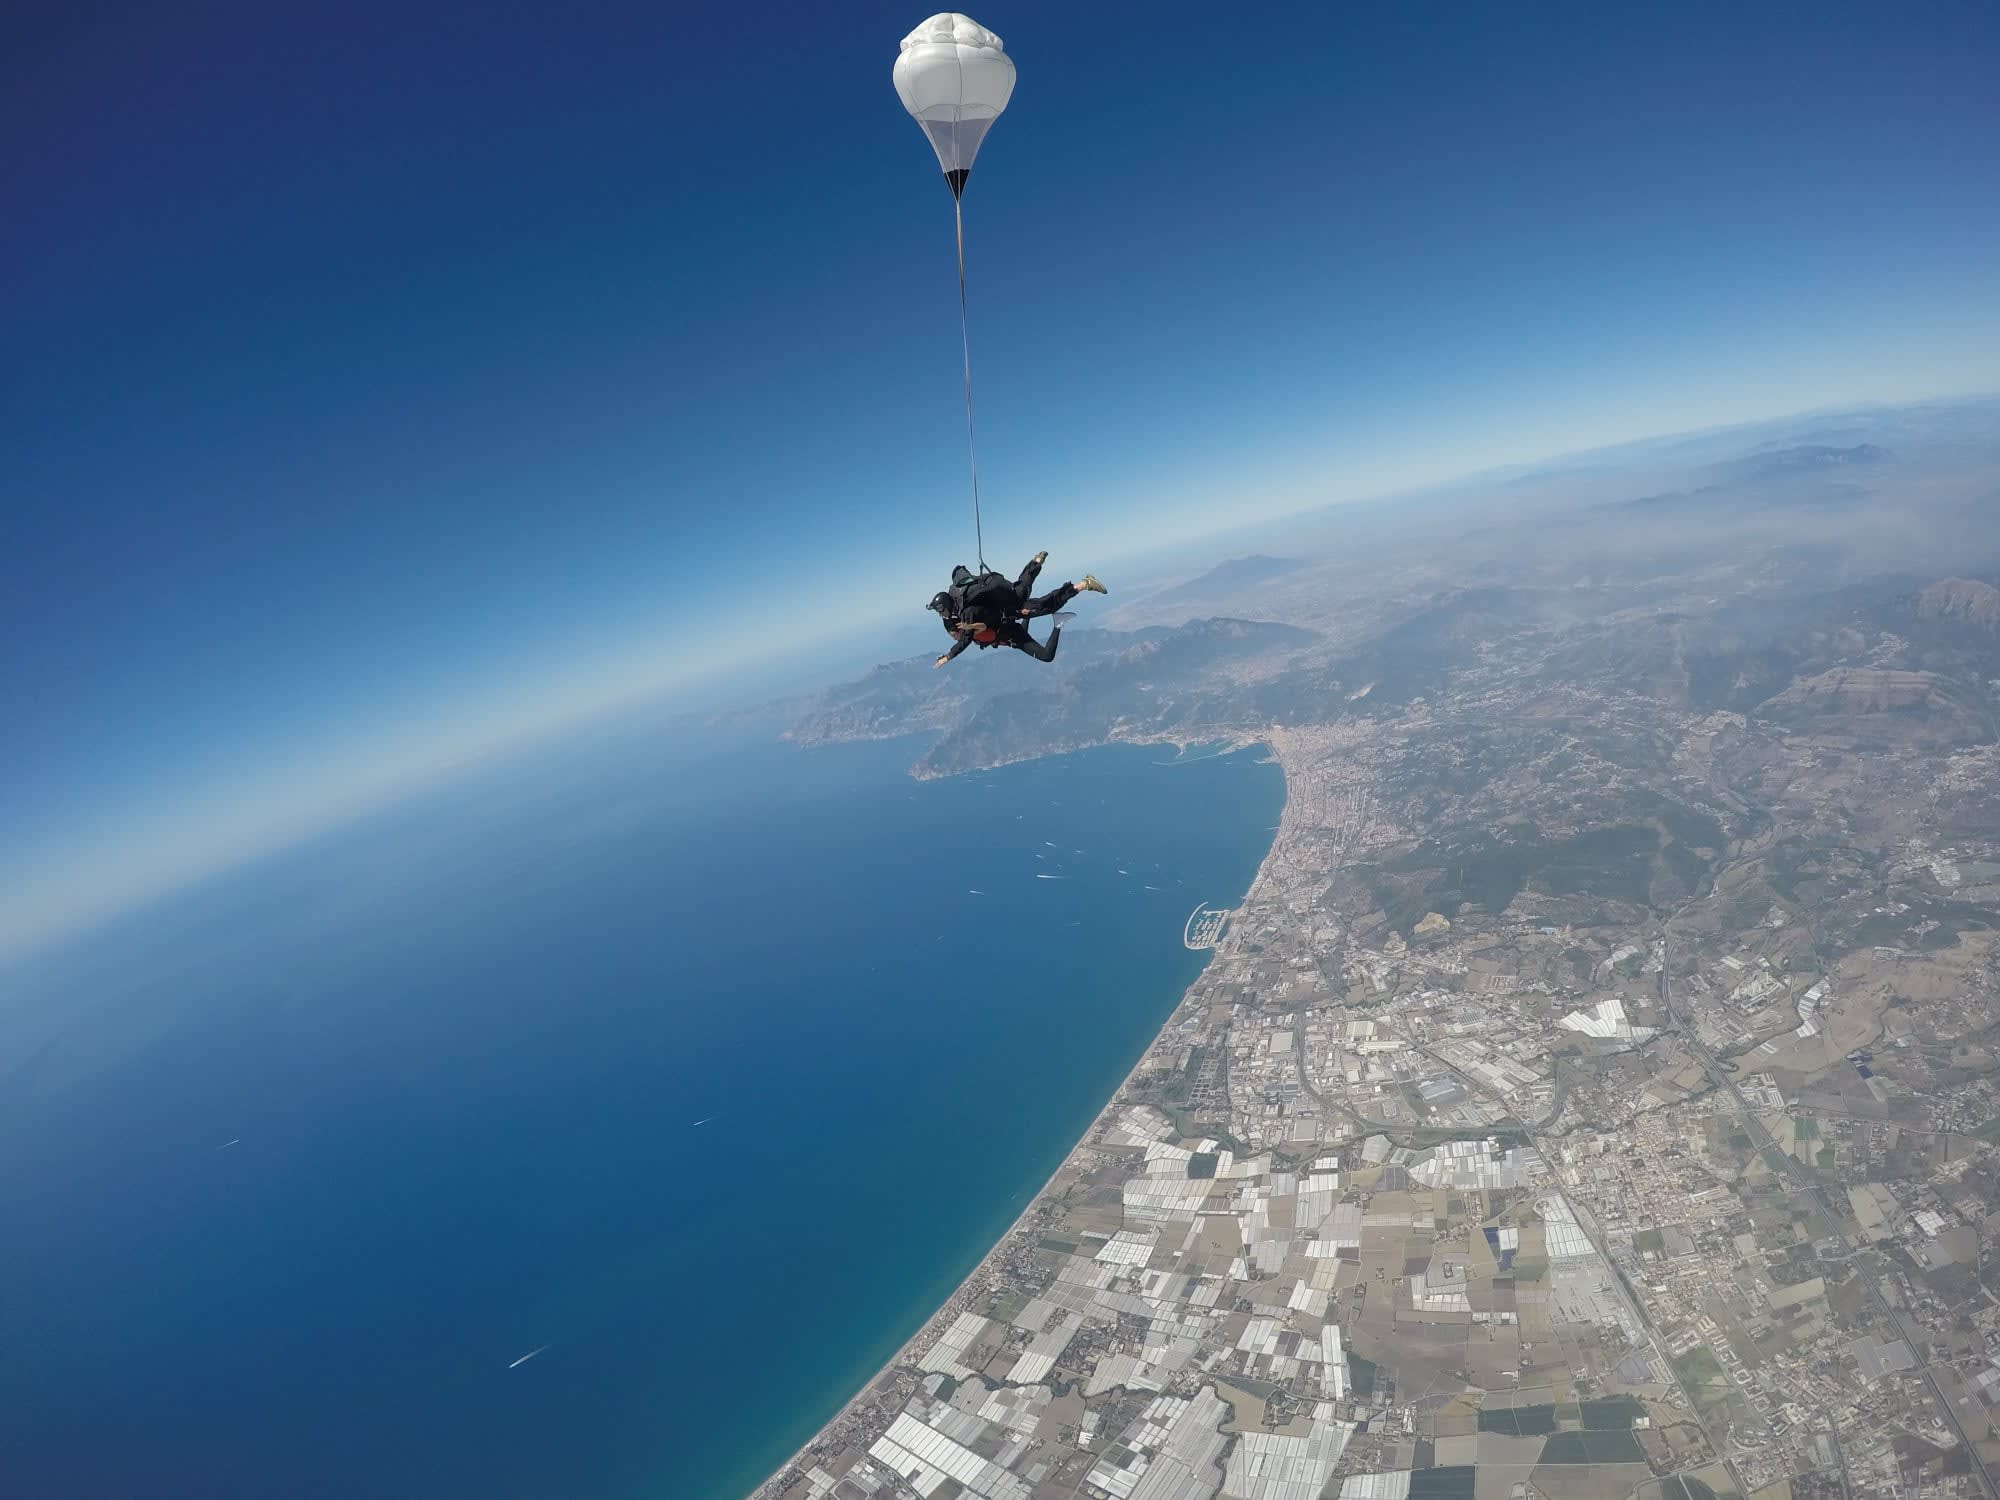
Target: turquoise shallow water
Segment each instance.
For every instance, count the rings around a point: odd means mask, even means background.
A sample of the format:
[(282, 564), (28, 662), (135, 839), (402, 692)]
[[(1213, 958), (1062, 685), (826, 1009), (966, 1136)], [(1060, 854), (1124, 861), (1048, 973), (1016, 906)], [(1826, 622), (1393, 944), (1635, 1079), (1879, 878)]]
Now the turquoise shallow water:
[(742, 1493), (814, 1430), (946, 1296), (1058, 1162), (1200, 968), (1178, 937), (1195, 902), (1239, 900), (1263, 855), (1282, 800), (1281, 775), (1255, 751), (1169, 767), (1166, 752), (1121, 746), (933, 784), (908, 780), (912, 742), (802, 751), (751, 739), (675, 748), (615, 734), (489, 770), (0, 979), (0, 1199), (16, 1209), (0, 1245), (0, 1320), (10, 1331), (0, 1387), (10, 1494), (724, 1496)]

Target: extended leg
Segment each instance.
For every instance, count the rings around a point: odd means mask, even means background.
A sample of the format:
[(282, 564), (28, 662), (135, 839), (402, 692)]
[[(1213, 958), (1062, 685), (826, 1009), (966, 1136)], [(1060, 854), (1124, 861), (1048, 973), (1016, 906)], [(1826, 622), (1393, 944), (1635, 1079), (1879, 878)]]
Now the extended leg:
[(1007, 644), (1046, 663), (1055, 660), (1060, 638), (1060, 625), (1052, 628), (1047, 644), (1038, 643), (1031, 634), (1024, 629), (1009, 638)]
[(1020, 613), (1023, 618), (1033, 618), (1055, 613), (1073, 600), (1080, 591), (1075, 583), (1066, 582), (1048, 594), (1037, 598), (1029, 598)]
[(1047, 555), (1045, 551), (1031, 558), (1019, 575), (1015, 583), (1015, 589), (1018, 596), (1024, 600), (1028, 599)]

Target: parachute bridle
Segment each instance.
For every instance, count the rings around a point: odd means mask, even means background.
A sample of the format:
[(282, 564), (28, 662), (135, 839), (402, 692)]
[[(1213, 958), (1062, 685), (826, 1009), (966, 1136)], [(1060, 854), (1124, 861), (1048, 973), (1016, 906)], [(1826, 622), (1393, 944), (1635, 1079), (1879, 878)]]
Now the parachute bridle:
[(962, 197), (954, 190), (953, 200), (957, 247), (958, 283), (967, 440), (977, 559), (981, 572), (986, 570), (983, 548), (983, 531), (974, 428), (974, 406), (969, 344)]
[(975, 408), (971, 361), (962, 192), (983, 138), (1011, 98), (1016, 71), (999, 37), (960, 12), (946, 12), (931, 16), (904, 38), (891, 75), (900, 99), (929, 139), (953, 197), (967, 450), (977, 558), (981, 574), (988, 571), (983, 548), (983, 517), (977, 460)]

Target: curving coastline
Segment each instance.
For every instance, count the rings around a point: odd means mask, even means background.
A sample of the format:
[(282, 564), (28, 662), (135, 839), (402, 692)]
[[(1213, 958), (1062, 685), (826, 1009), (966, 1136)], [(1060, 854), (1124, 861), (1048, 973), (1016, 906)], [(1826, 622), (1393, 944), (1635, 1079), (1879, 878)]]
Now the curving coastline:
[[(952, 1293), (820, 1429), (745, 1498), (749, 1500), (775, 1500), (804, 1491), (804, 1475), (820, 1454), (849, 1444), (864, 1447), (883, 1430), (922, 1377), (911, 1364), (918, 1352), (935, 1342), (960, 1314), (985, 1304), (992, 1268), (1005, 1254), (1020, 1248), (1057, 1206), (1055, 1200), (1080, 1173), (1080, 1160), (1113, 1112), (1124, 1106), (1134, 1079), (1151, 1065), (1162, 1042), (1197, 1003), (1209, 965), (1205, 964), (1128, 1070), (1043, 1184)], [(1234, 748), (1264, 747), (1284, 778), (1284, 798), (1276, 832), (1236, 910), (1250, 906), (1267, 885), (1291, 827), (1292, 786), (1289, 768), (1270, 741), (1250, 740)], [(1233, 947), (1241, 924), (1230, 922), (1210, 953), (1210, 961)]]

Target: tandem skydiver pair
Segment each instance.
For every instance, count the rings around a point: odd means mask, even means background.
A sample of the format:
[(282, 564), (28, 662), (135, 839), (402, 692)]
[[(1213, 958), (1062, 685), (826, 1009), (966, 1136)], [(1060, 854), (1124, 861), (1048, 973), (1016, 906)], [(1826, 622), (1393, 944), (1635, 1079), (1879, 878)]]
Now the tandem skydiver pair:
[(1037, 553), (1014, 581), (989, 570), (975, 574), (961, 564), (953, 569), (951, 587), (934, 595), (927, 606), (938, 614), (954, 644), (933, 663), (940, 668), (972, 644), (984, 649), (1003, 646), (1019, 650), (1044, 662), (1053, 661), (1060, 642), (1060, 624), (1053, 628), (1045, 645), (1034, 638), (1023, 621), (1056, 613), (1082, 592), (1108, 592), (1094, 576), (1086, 573), (1080, 581), (1066, 582), (1044, 596), (1033, 596), (1032, 589), (1048, 553)]

